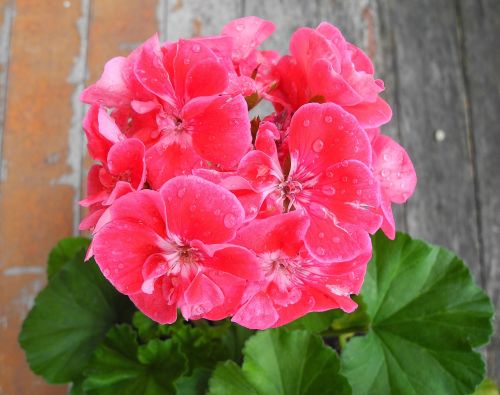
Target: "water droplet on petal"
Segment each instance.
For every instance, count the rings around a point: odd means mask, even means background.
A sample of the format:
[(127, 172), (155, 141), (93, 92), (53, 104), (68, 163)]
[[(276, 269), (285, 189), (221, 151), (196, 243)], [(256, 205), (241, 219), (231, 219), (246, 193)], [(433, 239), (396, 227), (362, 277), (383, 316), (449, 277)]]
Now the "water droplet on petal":
[(194, 44), (192, 47), (192, 51), (195, 53), (199, 53), (201, 49), (201, 46), (198, 44)]
[(324, 146), (324, 142), (320, 139), (316, 139), (318, 140), (315, 140), (312, 146), (313, 150), (314, 151), (318, 153), (322, 151)]
[(319, 247), (316, 249), (316, 253), (320, 256), (326, 255), (325, 254), (325, 249), (321, 247)]
[(307, 119), (303, 121), (303, 126), (305, 127), (309, 127), (310, 125), (310, 120)]
[(189, 58), (185, 58), (183, 61), (183, 62), (185, 65), (189, 65), (190, 63), (190, 59)]
[(323, 195), (324, 194), (328, 196), (332, 196), (334, 195), (336, 191), (334, 187), (331, 185), (324, 185), (322, 188)]
[(327, 123), (332, 123), (333, 121), (333, 117), (331, 116), (325, 116), (324, 121)]
[(342, 160), (341, 162), (341, 166), (343, 167), (347, 167), (348, 165), (348, 164), (347, 160)]
[(342, 179), (343, 182), (346, 183), (348, 182), (348, 177), (347, 176), (343, 176)]
[(107, 276), (105, 277), (109, 276), (110, 272), (110, 270), (108, 269), (104, 269), (103, 272), (104, 276)]
[(389, 171), (385, 169), (384, 168), (381, 172), (382, 177), (386, 178), (387, 176), (388, 178), (389, 172)]
[(236, 30), (240, 32), (244, 30), (245, 26), (242, 24), (237, 24), (236, 26)]
[(323, 232), (320, 232), (318, 235), (319, 238), (322, 239), (326, 236), (325, 235)]
[(195, 212), (197, 208), (198, 207), (194, 204), (192, 205), (191, 205), (189, 209), (190, 209), (191, 212)]
[(362, 190), (361, 189), (357, 189), (356, 192), (357, 195), (360, 196), (362, 195)]
[(352, 180), (352, 184), (356, 185), (357, 183), (358, 185), (358, 180), (359, 179), (355, 178)]
[(340, 243), (341, 239), (340, 241), (340, 237), (336, 236), (332, 238), (332, 242), (336, 243)]
[(221, 214), (221, 210), (220, 209), (216, 209), (214, 212), (214, 214), (218, 216), (219, 215)]
[(236, 217), (233, 213), (229, 213), (224, 216), (224, 220), (223, 220), (225, 227), (229, 229), (233, 228), (236, 224)]
[(185, 196), (186, 192), (186, 188), (182, 187), (184, 188), (179, 189), (177, 193), (177, 195), (179, 198), (183, 198)]

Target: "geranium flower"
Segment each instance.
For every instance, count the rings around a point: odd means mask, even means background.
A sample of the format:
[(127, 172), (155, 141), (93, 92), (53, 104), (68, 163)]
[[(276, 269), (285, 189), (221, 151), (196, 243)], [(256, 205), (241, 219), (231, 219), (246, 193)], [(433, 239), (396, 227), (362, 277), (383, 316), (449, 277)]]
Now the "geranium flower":
[(367, 134), (359, 125), (354, 117), (333, 103), (321, 104), (312, 103), (302, 106), (293, 116), (289, 130), (290, 168), (288, 174), (283, 171), (277, 158), (276, 149), (269, 142), (266, 148), (248, 153), (240, 162), (239, 173), (249, 181), (255, 190), (274, 198), (285, 212), (292, 209), (305, 210), (310, 218), (310, 225), (305, 237), (305, 245), (312, 256), (320, 262), (336, 262), (350, 260), (371, 248), (368, 232), (375, 232), (380, 226), (382, 218), (377, 213), (379, 202), (378, 186), (370, 168), (372, 158), (370, 145)]
[(253, 105), (257, 104), (264, 94), (273, 88), (277, 82), (277, 78), (273, 72), (274, 68), (280, 59), (280, 55), (278, 51), (257, 49), (261, 44), (271, 36), (275, 29), (274, 23), (254, 16), (249, 16), (241, 18), (235, 19), (224, 26), (221, 34), (234, 38), (233, 44), (232, 59), (236, 71), (238, 75), (251, 78), (256, 81), (254, 91), (256, 95)]
[(381, 194), (381, 201), (380, 206), (384, 219), (381, 227), (385, 234), (391, 239), (395, 239), (395, 222), (391, 207), (391, 203), (404, 204), (413, 193), (415, 188), (417, 179), (414, 167), (406, 151), (401, 146), (388, 136), (377, 133), (372, 142), (373, 152), (373, 170), (380, 186)]
[(159, 191), (145, 190), (128, 194), (114, 202), (102, 217), (96, 228), (91, 248), (96, 261), (106, 278), (121, 292), (128, 295), (140, 310), (157, 322), (170, 323), (175, 321), (178, 307), (186, 319), (221, 319), (233, 313), (239, 304), (247, 279), (257, 280), (262, 276), (254, 255), (241, 246), (229, 244), (244, 219), (244, 211), (235, 196), (224, 188), (196, 176), (180, 176), (167, 181)]
[[(89, 102), (98, 102), (121, 107), (120, 116), (133, 121), (126, 127), (139, 137), (149, 146), (146, 154), (148, 181), (154, 189), (159, 189), (165, 181), (179, 174), (189, 174), (194, 167), (215, 166), (224, 169), (236, 168), (238, 161), (249, 149), (251, 140), (249, 119), (245, 100), (241, 95), (224, 93), (233, 90), (229, 84), (233, 70), (202, 40), (181, 40), (176, 44), (168, 43), (161, 47), (156, 34), (127, 58), (115, 58), (108, 63), (100, 80), (82, 93), (82, 100)], [(134, 125), (137, 120), (140, 126)], [(116, 100), (117, 96), (123, 99)]]
[(84, 207), (89, 207), (89, 212), (80, 225), (80, 230), (89, 229), (95, 225), (107, 206), (111, 205), (116, 199), (130, 192), (142, 189), (146, 178), (145, 153), (144, 143), (135, 138), (127, 139), (118, 128), (114, 121), (104, 109), (93, 106), (89, 111), (84, 121), (84, 127), (87, 136), (89, 152), (94, 159), (98, 160), (102, 163), (94, 165), (90, 168), (87, 178), (87, 197), (79, 203)]
[(349, 295), (360, 291), (369, 255), (358, 257), (353, 261), (326, 265), (316, 260), (304, 247), (304, 240), (309, 224), (309, 217), (299, 210), (290, 213), (277, 215), (265, 219), (253, 221), (239, 231), (235, 242), (255, 252), (265, 278), (260, 281), (252, 282), (248, 285), (240, 307), (232, 319), (236, 323), (252, 329), (264, 329), (283, 325), (313, 311), (322, 311), (334, 308), (341, 308), (350, 313), (358, 306), (350, 299)]
[(341, 106), (357, 118), (362, 127), (371, 128), (387, 123), (391, 119), (392, 113), (391, 108), (378, 94), (384, 90), (383, 80), (374, 79), (374, 68), (371, 61), (362, 50), (347, 41), (336, 27), (324, 21), (316, 29), (306, 28), (300, 28), (292, 36), (289, 49), (291, 54), (283, 57), (275, 68), (279, 78), (278, 88), (271, 93), (272, 97), (278, 108), (284, 108), (292, 112), (296, 110), (302, 105), (311, 101), (320, 102), (332, 102)]

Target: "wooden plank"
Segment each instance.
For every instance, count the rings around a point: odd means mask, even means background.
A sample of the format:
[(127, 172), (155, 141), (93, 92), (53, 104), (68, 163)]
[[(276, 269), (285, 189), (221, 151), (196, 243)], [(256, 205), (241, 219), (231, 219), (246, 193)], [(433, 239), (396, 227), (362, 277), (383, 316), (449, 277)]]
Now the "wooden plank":
[[(244, 15), (254, 15), (271, 20), (275, 23), (277, 28), (275, 34), (263, 45), (267, 49), (276, 49), (284, 54), (288, 52), (289, 38), (297, 28), (304, 26), (315, 27), (322, 21), (330, 22), (340, 28), (347, 39), (364, 50), (374, 61), (377, 72), (377, 77), (385, 80), (386, 88), (383, 97), (391, 104), (394, 113), (393, 122), (383, 127), (383, 131), (404, 145), (399, 130), (396, 100), (396, 83), (394, 63), (393, 47), (389, 29), (390, 23), (386, 8), (379, 6), (377, 0), (362, 0), (352, 1), (336, 0), (328, 1), (318, 0), (305, 2), (296, 0), (283, 0), (272, 2), (261, 0), (245, 1)], [(406, 219), (404, 206), (394, 204), (394, 213), (399, 230), (406, 231)]]
[(394, 1), (380, 2), (380, 7), (387, 7), (390, 18), (390, 34), (393, 38), (395, 55), (398, 114), (402, 139), (414, 162), (418, 177), (417, 190), (407, 206), (409, 232), (413, 236), (448, 247), (465, 259), (478, 279), (480, 275), (479, 245), (474, 184), (473, 160), (468, 141), (465, 101), (465, 90), (460, 57), (460, 47), (456, 32), (456, 13), (454, 0), (423, 0), (417, 4), (407, 1)]
[(73, 204), (78, 197), (78, 188), (81, 140), (72, 133), (72, 110), (71, 98), (77, 88), (78, 69), (81, 63), (82, 24), (84, 25), (85, 2), (75, 1), (55, 1), (17, 0), (15, 6), (15, 18), (12, 26), (8, 74), (9, 78), (2, 158), (4, 171), (0, 191), (0, 271), (3, 280), (0, 290), (0, 337), (3, 343), (0, 353), (0, 393), (11, 394), (61, 394), (67, 392), (64, 386), (49, 386), (29, 371), (24, 354), (16, 342), (21, 322), (31, 305), (36, 294), (45, 283), (45, 264), (48, 251), (60, 238), (71, 234), (73, 226)]
[(469, 97), (468, 105), (470, 117), (470, 127), (473, 137), (472, 141), (476, 156), (476, 166), (478, 177), (478, 208), (479, 206), (483, 254), (483, 275), (484, 283), (496, 306), (495, 334), (487, 353), (488, 368), (490, 377), (500, 384), (500, 312), (500, 178), (498, 172), (500, 168), (500, 131), (498, 123), (498, 111), (500, 106), (500, 54), (498, 50), (500, 33), (500, 3), (496, 0), (460, 0), (458, 9), (459, 23), (459, 31), (464, 40), (463, 55), (464, 67)]
[(173, 41), (182, 38), (188, 38), (201, 35), (208, 35), (219, 34), (224, 24), (233, 19), (241, 16), (243, 8), (243, 4), (242, 0), (168, 0), (168, 15), (166, 21), (167, 40)]

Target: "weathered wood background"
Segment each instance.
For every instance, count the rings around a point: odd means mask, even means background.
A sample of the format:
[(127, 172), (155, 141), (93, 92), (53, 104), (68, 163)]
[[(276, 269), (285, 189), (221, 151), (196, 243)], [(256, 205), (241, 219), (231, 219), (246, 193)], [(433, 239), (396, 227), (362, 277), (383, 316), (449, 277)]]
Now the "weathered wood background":
[[(399, 227), (413, 235), (446, 246), (459, 253), (469, 263), (476, 278), (489, 292), (500, 309), (500, 0), (274, 0), (0, 0), (0, 7), (0, 307), (0, 395), (63, 394), (66, 388), (46, 385), (30, 372), (16, 341), (20, 324), (45, 281), (44, 265), (48, 251), (58, 239), (75, 233), (80, 216), (76, 203), (82, 196), (82, 181), (89, 162), (84, 155), (85, 145), (80, 125), (85, 108), (77, 99), (84, 85), (97, 79), (107, 58), (127, 53), (157, 30), (167, 39), (215, 33), (230, 19), (252, 14), (273, 20), (279, 28), (268, 44), (286, 52), (289, 35), (300, 25), (314, 26), (324, 19), (338, 25), (349, 39), (366, 50), (375, 60), (379, 76), (387, 83), (386, 97), (394, 108), (394, 120), (384, 129), (407, 148), (415, 164), (419, 178), (417, 191), (407, 206), (397, 211)], [(490, 375), (500, 382), (500, 324), (496, 321), (497, 334), (487, 352)]]

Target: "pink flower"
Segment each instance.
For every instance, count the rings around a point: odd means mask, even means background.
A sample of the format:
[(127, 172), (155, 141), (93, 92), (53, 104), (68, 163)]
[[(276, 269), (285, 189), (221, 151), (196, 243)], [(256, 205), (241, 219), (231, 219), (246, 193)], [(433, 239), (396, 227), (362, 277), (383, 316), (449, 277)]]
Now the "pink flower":
[(87, 179), (87, 197), (79, 203), (84, 207), (89, 207), (89, 213), (80, 224), (80, 229), (88, 229), (95, 226), (100, 216), (104, 211), (106, 207), (112, 204), (114, 200), (130, 192), (142, 189), (146, 178), (145, 155), (145, 146), (140, 140), (134, 138), (128, 139), (122, 134), (113, 120), (104, 109), (93, 106), (88, 112), (84, 122), (84, 127), (87, 135), (89, 152), (93, 158), (99, 160), (102, 164), (92, 166), (89, 171)]
[[(240, 158), (248, 151), (251, 141), (250, 128), (246, 102), (240, 94), (227, 94), (226, 91), (234, 91), (230, 84), (232, 70), (228, 69), (227, 62), (218, 56), (224, 49), (219, 40), (181, 40), (175, 44), (166, 44), (161, 48), (156, 34), (127, 58), (116, 58), (107, 63), (102, 77), (95, 85), (88, 88), (82, 93), (82, 100), (92, 103), (99, 102), (118, 109), (117, 115), (132, 122), (124, 125), (129, 131), (127, 135), (137, 136), (149, 146), (146, 154), (148, 183), (155, 189), (159, 189), (165, 181), (177, 175), (191, 173), (191, 169), (208, 166), (214, 166), (224, 169), (235, 168)], [(211, 49), (207, 43), (215, 47), (215, 52)]]
[[(240, 161), (239, 174), (249, 180), (254, 189), (271, 197), (282, 207), (282, 211), (288, 211), (292, 209), (305, 210), (310, 218), (310, 225), (305, 236), (305, 245), (311, 255), (320, 262), (338, 262), (352, 259), (369, 250), (371, 245), (368, 233), (373, 233), (380, 227), (381, 218), (377, 213), (379, 202), (378, 186), (369, 167), (372, 159), (371, 148), (366, 132), (360, 127), (355, 118), (333, 103), (321, 104), (312, 103), (302, 106), (294, 115), (291, 121), (288, 141), (291, 160), (289, 174), (283, 171), (277, 158), (276, 150), (271, 142), (272, 136), (259, 135), (256, 144), (262, 148), (249, 153)], [(261, 138), (268, 143), (260, 143)]]
[(232, 319), (236, 323), (252, 329), (264, 329), (283, 325), (313, 311), (322, 311), (327, 309), (340, 308), (351, 313), (357, 306), (348, 296), (360, 290), (369, 256), (365, 255), (357, 258), (353, 261), (326, 265), (315, 260), (304, 247), (304, 240), (309, 224), (309, 218), (300, 211), (294, 211), (290, 213), (277, 215), (261, 220), (254, 221), (240, 230), (235, 242), (255, 252), (265, 277), (261, 280), (252, 282), (248, 285), (241, 306)]
[(257, 102), (266, 93), (273, 88), (277, 81), (273, 71), (279, 60), (280, 56), (278, 52), (269, 50), (261, 51), (256, 49), (271, 36), (275, 29), (274, 23), (262, 19), (254, 16), (249, 16), (236, 19), (225, 25), (222, 30), (222, 34), (234, 38), (234, 47), (232, 53), (232, 59), (235, 68), (238, 75), (251, 78), (256, 81), (254, 90), (257, 95)]
[(290, 111), (295, 111), (302, 105), (311, 101), (320, 102), (332, 102), (341, 106), (355, 116), (363, 127), (368, 128), (376, 127), (386, 123), (391, 119), (392, 112), (388, 104), (378, 96), (384, 88), (383, 80), (374, 79), (374, 69), (371, 61), (362, 50), (347, 41), (336, 27), (323, 21), (316, 29), (306, 28), (299, 28), (293, 35), (290, 42), (290, 55), (282, 58), (276, 69), (279, 79), (278, 89), (272, 93), (273, 99), (280, 108), (284, 107)]
[(115, 201), (103, 216), (97, 226), (92, 245), (92, 251), (102, 272), (118, 291), (128, 295), (141, 311), (156, 321), (163, 323), (175, 322), (176, 308), (180, 308), (185, 319), (207, 318), (212, 319), (221, 319), (233, 313), (237, 308), (248, 279), (259, 280), (261, 275), (257, 262), (252, 253), (240, 246), (228, 244), (234, 237), (244, 218), (243, 208), (233, 194), (221, 187), (195, 176), (178, 176), (166, 182), (159, 192), (147, 190), (131, 193)]
[(384, 218), (382, 225), (382, 229), (389, 238), (394, 239), (395, 235), (395, 222), (391, 207), (391, 203), (404, 204), (413, 193), (417, 182), (415, 170), (409, 157), (403, 147), (386, 135), (379, 134), (372, 140), (373, 154), (373, 171), (379, 183), (381, 192), (381, 212)]

